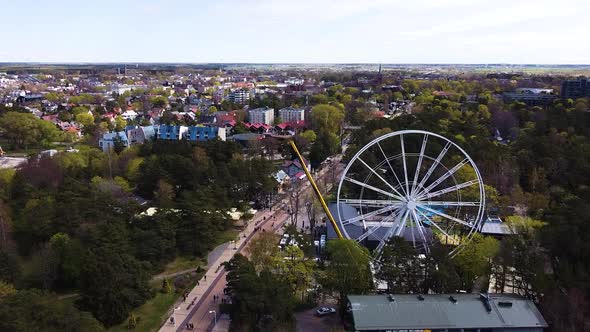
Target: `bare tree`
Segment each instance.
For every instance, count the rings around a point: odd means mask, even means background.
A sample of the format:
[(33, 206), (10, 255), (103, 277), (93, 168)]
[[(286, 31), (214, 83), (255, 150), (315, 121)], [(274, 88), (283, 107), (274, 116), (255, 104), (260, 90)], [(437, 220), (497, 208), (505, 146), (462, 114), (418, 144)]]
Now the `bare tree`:
[(289, 213), (291, 217), (291, 223), (296, 226), (297, 222), (300, 203), (300, 194), (301, 180), (297, 179), (293, 179), (290, 183), (290, 187), (288, 189), (289, 209)]

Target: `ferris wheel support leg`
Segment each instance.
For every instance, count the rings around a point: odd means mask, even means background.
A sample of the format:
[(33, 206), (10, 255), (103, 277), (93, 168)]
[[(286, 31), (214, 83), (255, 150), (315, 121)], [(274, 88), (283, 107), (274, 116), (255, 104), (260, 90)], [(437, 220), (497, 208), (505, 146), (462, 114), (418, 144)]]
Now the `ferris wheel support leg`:
[(313, 189), (323, 208), (337, 235), (339, 239), (343, 239), (343, 236), (334, 218), (328, 208), (328, 207), (323, 198), (320, 191), (307, 168), (306, 163), (303, 158), (298, 149), (294, 141), (289, 141), (290, 144), (298, 158), (306, 175), (306, 176), (310, 183)]

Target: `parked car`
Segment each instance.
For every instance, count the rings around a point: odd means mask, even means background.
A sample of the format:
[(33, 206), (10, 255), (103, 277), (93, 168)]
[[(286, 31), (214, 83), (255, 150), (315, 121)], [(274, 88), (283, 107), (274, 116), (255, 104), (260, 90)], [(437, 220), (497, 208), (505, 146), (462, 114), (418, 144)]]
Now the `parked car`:
[(331, 307), (320, 307), (320, 308), (316, 310), (316, 316), (321, 317), (329, 315), (336, 313), (336, 309)]

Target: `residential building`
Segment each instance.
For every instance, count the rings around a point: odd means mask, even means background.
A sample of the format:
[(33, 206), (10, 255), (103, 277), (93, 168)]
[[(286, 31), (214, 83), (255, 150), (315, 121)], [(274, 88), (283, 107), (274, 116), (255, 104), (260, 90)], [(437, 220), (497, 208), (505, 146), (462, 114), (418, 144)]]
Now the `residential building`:
[(274, 119), (274, 110), (275, 109), (266, 107), (264, 108), (259, 108), (253, 109), (248, 111), (249, 118), (249, 122), (253, 124), (256, 123), (261, 123), (269, 125), (273, 125)]
[(279, 116), (283, 123), (284, 122), (293, 122), (304, 121), (305, 119), (305, 109), (303, 108), (298, 108), (288, 107), (279, 110)]
[(160, 125), (158, 130), (157, 139), (164, 140), (179, 140), (183, 139), (184, 135), (188, 131), (188, 127), (184, 126), (172, 125)]
[(135, 119), (138, 115), (134, 110), (127, 110), (121, 114), (121, 117), (126, 120), (131, 120), (131, 121)]
[[(304, 169), (302, 165), (299, 160), (300, 159), (295, 159), (293, 160), (289, 160), (284, 162), (281, 166), (282, 170), (291, 178), (295, 178), (300, 179), (306, 176), (305, 175)], [(307, 161), (305, 161), (308, 171), (311, 171), (311, 164)]]
[(192, 141), (206, 141), (208, 140), (219, 139), (225, 142), (226, 138), (226, 128), (222, 127), (214, 127), (194, 126), (190, 126), (185, 136), (186, 139)]
[(119, 132), (115, 132), (105, 133), (99, 141), (99, 147), (104, 151), (102, 152), (106, 152), (114, 148), (115, 142), (118, 136), (118, 138), (125, 147), (129, 147), (129, 142), (126, 134), (123, 130)]
[(460, 293), (456, 294), (430, 294), (348, 295), (348, 310), (352, 316), (355, 331), (424, 331), (441, 332), (445, 331), (498, 332), (522, 331), (533, 332), (542, 332), (548, 325), (533, 302), (521, 296), (512, 294), (485, 294)]
[(231, 102), (239, 104), (243, 104), (247, 103), (250, 98), (250, 92), (246, 89), (239, 89), (234, 91), (233, 91), (228, 94), (228, 100)]
[(289, 182), (290, 179), (286, 172), (282, 170), (280, 170), (274, 174), (273, 175), (274, 178), (277, 182), (277, 193), (283, 193), (285, 188)]
[(125, 130), (128, 140), (131, 145), (136, 144), (142, 144), (154, 138), (156, 133), (155, 126), (126, 126)]
[(590, 97), (590, 79), (582, 77), (575, 80), (566, 80), (562, 82), (561, 91), (561, 98), (567, 99), (568, 98), (576, 99), (577, 98)]
[(517, 101), (522, 102), (530, 106), (539, 106), (548, 105), (552, 104), (555, 99), (557, 99), (557, 96), (553, 94), (553, 89), (526, 88), (520, 88), (512, 92), (507, 92), (503, 93), (503, 97), (506, 102), (510, 102)]

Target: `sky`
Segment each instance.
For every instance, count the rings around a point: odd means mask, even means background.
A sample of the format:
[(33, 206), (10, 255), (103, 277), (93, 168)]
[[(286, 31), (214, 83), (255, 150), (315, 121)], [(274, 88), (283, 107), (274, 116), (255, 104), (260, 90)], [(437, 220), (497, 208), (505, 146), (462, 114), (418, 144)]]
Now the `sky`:
[(118, 0), (73, 1), (69, 0), (0, 0), (0, 62), (163, 62), (202, 63), (220, 62), (231, 63), (479, 63), (548, 64), (590, 64), (590, 0), (402, 0)]

